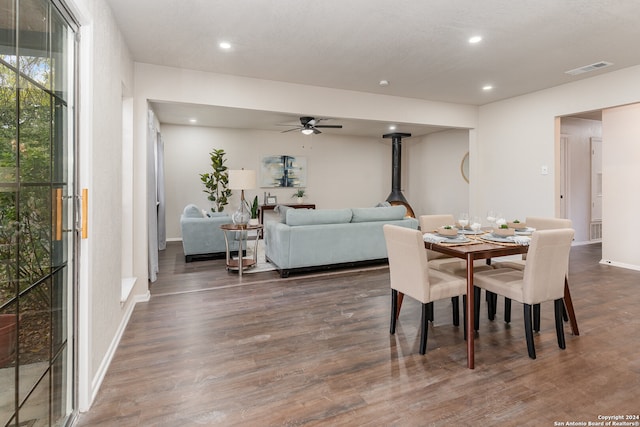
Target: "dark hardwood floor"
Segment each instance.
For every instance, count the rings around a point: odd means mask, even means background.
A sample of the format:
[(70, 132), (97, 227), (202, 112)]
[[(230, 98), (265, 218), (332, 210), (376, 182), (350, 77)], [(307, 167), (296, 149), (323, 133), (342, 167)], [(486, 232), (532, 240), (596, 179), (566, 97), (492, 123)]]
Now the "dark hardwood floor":
[(418, 355), (420, 305), (406, 297), (395, 337), (389, 334), (390, 293), (387, 267), (292, 276), (282, 280), (276, 272), (245, 274), (242, 279), (224, 270), (224, 259), (184, 264), (180, 243), (171, 243), (162, 255), (159, 280), (151, 286), (151, 301), (137, 305), (91, 411), (79, 417), (79, 426), (295, 426), (299, 425), (376, 426), (553, 426), (568, 422), (598, 422), (599, 416), (640, 414), (640, 272), (598, 264), (601, 249), (599, 244), (572, 248), (569, 280), (581, 336), (571, 336), (569, 324), (565, 324), (567, 350), (557, 348), (552, 303), (543, 304), (541, 332), (534, 337), (538, 359), (532, 360), (527, 356), (521, 304), (513, 303), (511, 324), (501, 321), (503, 305), (501, 298), (495, 322), (487, 321), (483, 295), (481, 323), (476, 342), (476, 370), (467, 369), (462, 328), (452, 326), (450, 301), (435, 302), (435, 324), (430, 325), (427, 354)]

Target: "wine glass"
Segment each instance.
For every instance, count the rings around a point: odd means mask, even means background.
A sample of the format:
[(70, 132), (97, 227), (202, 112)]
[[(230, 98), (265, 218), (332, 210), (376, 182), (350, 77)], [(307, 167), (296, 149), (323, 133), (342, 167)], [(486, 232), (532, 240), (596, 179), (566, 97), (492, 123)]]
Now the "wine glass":
[(495, 222), (498, 214), (494, 211), (492, 210), (488, 210), (486, 218), (487, 220), (492, 227), (495, 226)]
[(469, 223), (469, 214), (465, 212), (459, 214), (458, 221), (459, 225), (462, 226), (463, 232)]
[(478, 234), (478, 233), (482, 227), (482, 225), (480, 217), (476, 216), (475, 216), (471, 219), (470, 223), (470, 227), (474, 234)]

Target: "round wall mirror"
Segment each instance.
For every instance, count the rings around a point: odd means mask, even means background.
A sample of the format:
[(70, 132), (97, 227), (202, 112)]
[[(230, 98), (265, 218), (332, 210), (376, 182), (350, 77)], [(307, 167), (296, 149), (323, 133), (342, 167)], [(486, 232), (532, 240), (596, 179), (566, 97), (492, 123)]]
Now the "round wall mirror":
[(461, 173), (464, 179), (468, 184), (469, 182), (469, 153), (467, 152), (462, 159), (460, 169), (461, 167)]

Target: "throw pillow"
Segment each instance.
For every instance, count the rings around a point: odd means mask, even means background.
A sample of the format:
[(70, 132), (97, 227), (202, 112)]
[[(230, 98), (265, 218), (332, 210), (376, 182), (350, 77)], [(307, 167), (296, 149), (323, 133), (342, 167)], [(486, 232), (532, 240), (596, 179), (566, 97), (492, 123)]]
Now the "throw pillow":
[(183, 216), (187, 218), (202, 218), (203, 216), (202, 211), (194, 204), (190, 204), (185, 207), (183, 212)]
[(384, 202), (380, 202), (374, 207), (391, 207), (392, 205), (387, 201), (382, 201)]
[(286, 224), (286, 212), (291, 209), (295, 209), (294, 208), (287, 206), (282, 205), (278, 205), (274, 208), (274, 212), (278, 213), (279, 215), (280, 222)]

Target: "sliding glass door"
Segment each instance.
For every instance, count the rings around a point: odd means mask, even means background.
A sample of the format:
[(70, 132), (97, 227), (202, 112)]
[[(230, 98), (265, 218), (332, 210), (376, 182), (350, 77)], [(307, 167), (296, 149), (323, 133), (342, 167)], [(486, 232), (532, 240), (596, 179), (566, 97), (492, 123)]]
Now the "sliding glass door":
[(0, 0), (0, 352), (0, 426), (39, 426), (64, 425), (73, 411), (72, 389), (73, 385), (73, 246), (74, 201), (73, 170), (74, 166), (73, 119), (75, 36), (69, 22), (49, 0)]

